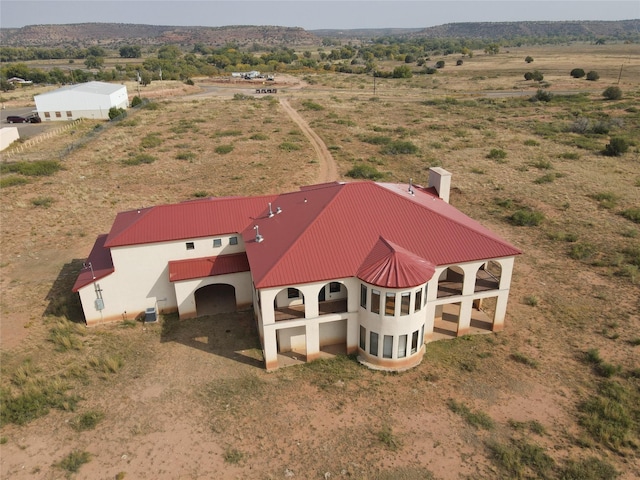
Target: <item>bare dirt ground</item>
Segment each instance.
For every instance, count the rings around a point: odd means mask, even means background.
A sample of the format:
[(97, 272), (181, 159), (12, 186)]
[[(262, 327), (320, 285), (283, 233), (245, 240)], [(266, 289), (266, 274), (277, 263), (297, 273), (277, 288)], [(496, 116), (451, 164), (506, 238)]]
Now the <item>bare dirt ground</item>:
[[(25, 425), (5, 424), (0, 428), (0, 478), (158, 479), (267, 479), (290, 478), (420, 479), (543, 478), (529, 463), (520, 470), (504, 471), (490, 446), (534, 445), (551, 457), (557, 468), (544, 475), (558, 479), (567, 461), (594, 457), (613, 465), (624, 480), (640, 477), (635, 416), (630, 443), (617, 449), (599, 442), (585, 431), (578, 406), (595, 395), (603, 381), (583, 359), (587, 349), (597, 349), (605, 360), (621, 368), (613, 378), (637, 392), (639, 305), (640, 290), (607, 257), (637, 247), (637, 226), (617, 213), (640, 203), (637, 145), (624, 158), (612, 159), (569, 143), (574, 134), (540, 135), (540, 124), (558, 126), (579, 106), (534, 106), (505, 99), (466, 104), (467, 94), (445, 101), (457, 91), (520, 87), (521, 51), (494, 59), (478, 57), (477, 71), (400, 82), (380, 81), (377, 99), (372, 96), (370, 81), (343, 75), (312, 75), (279, 85), (278, 97), (258, 98), (243, 84), (228, 87), (207, 79), (192, 87), (173, 82), (153, 82), (142, 94), (158, 102), (158, 109), (134, 111), (119, 125), (101, 126), (87, 122), (51, 142), (35, 146), (21, 158), (32, 160), (47, 155), (61, 160), (63, 171), (1, 190), (0, 333), (2, 388), (17, 390), (26, 383), (67, 382), (70, 395), (80, 396), (76, 409), (55, 409)], [(265, 373), (251, 313), (242, 312), (181, 322), (166, 317), (158, 324), (129, 323), (76, 331), (78, 346), (60, 352), (50, 333), (60, 315), (79, 320), (69, 289), (97, 235), (107, 231), (117, 211), (208, 195), (234, 195), (287, 191), (314, 182), (348, 178), (345, 173), (360, 161), (386, 172), (386, 180), (425, 182), (429, 165), (439, 164), (453, 172), (452, 203), (520, 247), (526, 253), (517, 259), (505, 332), (429, 344), (421, 366), (398, 375), (373, 372), (344, 357)], [(421, 150), (416, 156), (385, 156), (360, 137), (386, 135), (413, 141)], [(514, 227), (505, 221), (507, 200), (544, 211), (547, 222), (540, 228)], [(560, 78), (560, 70), (594, 58), (591, 50), (582, 57), (551, 56), (535, 51), (536, 65), (558, 65), (558, 89), (575, 89), (577, 84)], [(638, 99), (638, 85), (625, 77), (624, 89), (632, 98), (616, 109), (600, 103), (609, 116), (634, 124), (633, 112), (625, 112)], [(570, 258), (566, 234), (576, 234), (579, 243), (589, 242), (599, 253), (587, 263)], [(56, 465), (74, 449), (92, 454), (74, 475)], [(589, 194), (615, 190), (617, 207), (604, 209)], [(453, 410), (452, 400), (492, 423), (479, 426)], [(156, 157), (152, 164), (125, 167), (122, 161), (142, 151)], [(102, 418), (93, 429), (75, 429), (80, 415), (98, 412)], [(604, 81), (614, 83), (620, 56), (613, 55)], [(486, 157), (492, 147), (508, 151), (504, 164)], [(540, 184), (535, 181), (547, 171), (560, 173), (553, 182)], [(141, 145), (150, 135), (161, 138), (161, 144), (145, 149)], [(497, 66), (506, 73), (486, 75), (478, 73)], [(323, 106), (323, 111), (304, 107), (307, 99)], [(14, 105), (28, 104), (28, 97), (9, 99)], [(232, 152), (220, 155), (215, 148), (232, 145)], [(48, 208), (33, 203), (43, 198), (51, 199)], [(253, 98), (235, 101), (236, 92)], [(115, 358), (120, 366), (105, 368)]]

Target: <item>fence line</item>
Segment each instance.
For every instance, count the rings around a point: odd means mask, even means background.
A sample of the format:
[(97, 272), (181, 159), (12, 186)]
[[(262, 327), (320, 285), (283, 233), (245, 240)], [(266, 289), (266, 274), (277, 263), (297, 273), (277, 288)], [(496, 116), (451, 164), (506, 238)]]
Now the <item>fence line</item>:
[(58, 128), (54, 130), (50, 130), (28, 140), (7, 152), (3, 153), (3, 160), (12, 158), (14, 155), (22, 153), (28, 148), (42, 142), (76, 126), (84, 120), (83, 118), (79, 118), (70, 123)]

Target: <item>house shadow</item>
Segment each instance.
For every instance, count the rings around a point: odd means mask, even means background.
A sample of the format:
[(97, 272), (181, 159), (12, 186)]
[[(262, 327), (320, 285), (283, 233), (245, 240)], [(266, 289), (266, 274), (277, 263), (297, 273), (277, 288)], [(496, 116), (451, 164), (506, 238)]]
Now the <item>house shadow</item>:
[(76, 323), (85, 323), (81, 302), (78, 294), (72, 291), (73, 286), (80, 272), (83, 268), (84, 259), (73, 259), (68, 263), (64, 264), (57, 276), (45, 298), (48, 303), (43, 313), (44, 316), (50, 316), (65, 317), (70, 321)]
[(191, 319), (180, 320), (177, 314), (163, 315), (161, 329), (161, 342), (176, 342), (186, 346), (259, 368), (263, 368), (264, 364), (260, 342), (252, 310), (234, 312), (203, 316)]

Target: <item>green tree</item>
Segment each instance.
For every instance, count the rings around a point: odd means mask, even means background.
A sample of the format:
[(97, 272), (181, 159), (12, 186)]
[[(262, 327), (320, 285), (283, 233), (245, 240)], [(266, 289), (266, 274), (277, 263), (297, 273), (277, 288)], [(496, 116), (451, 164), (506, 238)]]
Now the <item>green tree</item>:
[(411, 78), (412, 76), (412, 72), (410, 67), (406, 65), (402, 65), (395, 68), (394, 69), (392, 75), (393, 78)]
[(534, 61), (533, 57), (529, 56), (528, 55), (525, 59), (525, 62), (528, 63), (532, 63)]
[(440, 60), (436, 62), (435, 66), (439, 69), (444, 68), (445, 64), (445, 62), (444, 60)]
[(605, 146), (604, 154), (608, 156), (620, 156), (624, 154), (628, 149), (628, 145), (627, 141), (623, 138), (619, 137), (611, 138), (610, 143)]
[(535, 81), (541, 82), (544, 78), (543, 74), (540, 71), (536, 70), (535, 70), (532, 75), (532, 79)]
[(104, 57), (106, 56), (106, 52), (104, 48), (97, 46), (92, 46), (88, 48), (87, 47), (87, 52), (86, 56), (89, 57), (89, 56), (100, 57)]
[(586, 76), (586, 79), (590, 81), (597, 81), (599, 78), (599, 74), (595, 71), (589, 71)]
[(139, 46), (124, 46), (120, 48), (119, 53), (121, 58), (141, 58), (142, 56), (141, 47)]
[(495, 43), (490, 43), (492, 44), (487, 45), (484, 50), (485, 52), (486, 53), (490, 55), (494, 55), (499, 53), (500, 48), (499, 44)]
[(610, 100), (618, 100), (622, 98), (622, 91), (619, 87), (615, 86), (610, 86), (605, 89), (602, 95), (605, 99)]
[(104, 59), (103, 57), (93, 56), (88, 56), (85, 60), (85, 66), (89, 69), (100, 69), (103, 67), (104, 63)]
[(581, 78), (585, 76), (585, 72), (583, 69), (579, 68), (574, 68), (576, 69), (571, 70), (570, 75), (574, 78)]

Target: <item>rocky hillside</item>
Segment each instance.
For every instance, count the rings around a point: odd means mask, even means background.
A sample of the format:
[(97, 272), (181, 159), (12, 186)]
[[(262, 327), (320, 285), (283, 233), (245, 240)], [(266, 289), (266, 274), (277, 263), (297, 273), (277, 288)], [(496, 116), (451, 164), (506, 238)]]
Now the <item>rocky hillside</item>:
[(83, 24), (55, 25), (34, 25), (11, 29), (0, 29), (0, 45), (20, 47), (30, 46), (53, 47), (71, 45), (82, 47), (97, 45), (109, 48), (116, 48), (125, 44), (146, 45), (162, 45), (167, 44), (190, 45), (201, 43), (211, 46), (221, 46), (233, 41), (242, 46), (256, 44), (263, 45), (301, 45), (318, 43), (318, 38), (301, 28), (271, 26), (188, 27), (106, 23), (85, 23)]

